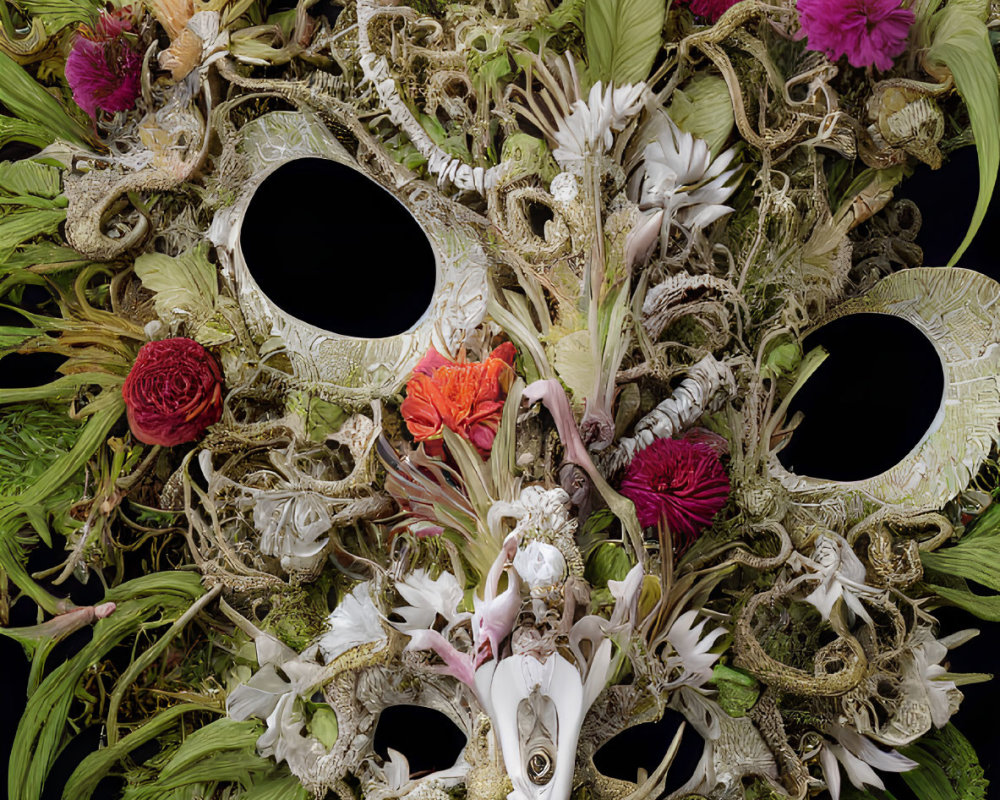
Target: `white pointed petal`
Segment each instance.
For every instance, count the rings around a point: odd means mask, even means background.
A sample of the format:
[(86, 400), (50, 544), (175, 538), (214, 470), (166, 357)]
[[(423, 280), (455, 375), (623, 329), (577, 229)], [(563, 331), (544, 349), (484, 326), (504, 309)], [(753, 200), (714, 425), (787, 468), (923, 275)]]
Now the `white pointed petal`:
[(628, 269), (645, 262), (648, 258), (659, 237), (664, 211), (661, 209), (651, 213), (644, 214), (641, 220), (626, 238), (625, 249), (625, 263)]
[(690, 215), (684, 215), (682, 219), (692, 227), (699, 228), (704, 228), (733, 211), (731, 207), (720, 205), (706, 205), (698, 207), (697, 213)]
[(824, 745), (820, 751), (820, 762), (824, 777), (832, 800), (839, 800), (840, 788), (841, 782), (840, 769), (836, 757), (828, 745)]
[(270, 633), (261, 632), (254, 638), (258, 664), (262, 667), (268, 664), (279, 665), (297, 657), (297, 653)]
[(588, 672), (583, 691), (583, 708), (588, 709), (602, 692), (610, 676), (612, 648), (612, 643), (610, 639), (606, 639), (600, 646), (594, 656)]
[(228, 695), (226, 699), (227, 714), (234, 719), (241, 721), (253, 716), (264, 720), (271, 714), (280, 696), (289, 691), (290, 684), (278, 676), (273, 665), (268, 664), (253, 675), (249, 681), (234, 688)]
[(857, 789), (863, 789), (866, 784), (884, 790), (884, 784), (871, 767), (864, 761), (851, 753), (845, 748), (831, 743), (830, 748), (843, 766), (849, 780)]
[(409, 782), (410, 774), (410, 769), (407, 758), (400, 752), (392, 748), (387, 748), (387, 752), (389, 756), (389, 760), (384, 767), (385, 778), (389, 788), (395, 791), (402, 789)]
[(944, 645), (949, 650), (966, 643), (980, 634), (980, 629), (964, 629), (964, 630), (953, 633), (938, 640), (940, 644)]
[[(709, 180), (714, 179), (723, 173), (735, 157), (736, 153), (734, 147), (721, 153), (713, 162), (705, 173), (704, 179)], [(731, 175), (735, 174), (736, 170), (734, 170), (729, 173)]]
[(440, 667), (438, 671), (452, 676), (471, 687), (474, 683), (473, 660), (471, 656), (461, 653), (437, 631), (431, 630), (418, 630), (410, 633), (410, 640), (405, 649), (411, 651), (433, 650), (445, 663), (445, 667)]
[(409, 574), (405, 580), (396, 583), (397, 592), (411, 605), (394, 609), (394, 611), (404, 617), (405, 622), (394, 626), (404, 632), (419, 628), (430, 628), (439, 614), (447, 621), (452, 622), (457, 615), (457, 607), (462, 602), (463, 592), (456, 579), (451, 573), (443, 572), (436, 580), (432, 580), (424, 570), (420, 569)]
[(328, 663), (348, 650), (363, 644), (386, 639), (387, 635), (382, 625), (380, 614), (372, 602), (369, 589), (371, 583), (367, 581), (360, 584), (349, 594), (344, 597), (328, 618), (328, 631), (320, 637), (318, 644), (325, 663)]

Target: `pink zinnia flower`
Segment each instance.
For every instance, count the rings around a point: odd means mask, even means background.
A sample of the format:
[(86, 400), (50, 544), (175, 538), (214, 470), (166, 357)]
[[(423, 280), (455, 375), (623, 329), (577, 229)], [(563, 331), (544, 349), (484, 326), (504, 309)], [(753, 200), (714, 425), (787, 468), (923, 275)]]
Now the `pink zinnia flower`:
[(133, 32), (128, 16), (130, 9), (126, 7), (118, 11), (102, 13), (94, 29), (82, 26), (75, 39), (65, 67), (65, 75), (73, 94), (74, 101), (94, 119), (99, 109), (108, 112), (126, 111), (132, 108), (139, 93), (142, 53), (125, 34)]
[(688, 5), (693, 13), (697, 16), (705, 18), (714, 23), (726, 11), (740, 0), (680, 0)]
[(797, 38), (807, 37), (807, 49), (823, 52), (833, 62), (846, 55), (850, 65), (857, 68), (873, 66), (882, 71), (893, 67), (893, 58), (905, 52), (909, 30), (915, 18), (913, 11), (900, 5), (900, 0), (798, 0), (797, 5), (801, 27)]
[(644, 527), (655, 525), (663, 519), (674, 537), (675, 548), (681, 553), (710, 522), (725, 503), (730, 489), (729, 480), (715, 450), (707, 444), (689, 440), (659, 439), (637, 453), (630, 464), (620, 488), (621, 494), (634, 502), (640, 524)]

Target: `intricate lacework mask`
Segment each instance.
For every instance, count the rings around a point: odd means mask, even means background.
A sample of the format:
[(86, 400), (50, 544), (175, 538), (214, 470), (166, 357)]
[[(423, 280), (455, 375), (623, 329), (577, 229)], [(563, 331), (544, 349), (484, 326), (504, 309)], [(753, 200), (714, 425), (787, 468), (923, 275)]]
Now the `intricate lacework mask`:
[[(948, 720), (961, 696), (941, 662), (965, 634), (938, 638), (921, 596), (924, 568), (955, 533), (970, 485), (999, 439), (1000, 286), (963, 269), (863, 270), (858, 226), (883, 209), (909, 155), (937, 164), (946, 96), (925, 80), (898, 91), (868, 74), (863, 100), (837, 95), (834, 66), (814, 52), (776, 66), (768, 50), (796, 44), (790, 4), (741, 3), (705, 30), (685, 11), (666, 28), (681, 43), (661, 54), (659, 37), (641, 69), (609, 76), (580, 3), (400, 4), (347, 2), (334, 24), (308, 17), (306, 2), (275, 23), (284, 44), (264, 49), (261, 26), (200, 29), (205, 52), (189, 77), (145, 87), (155, 110), (115, 131), (109, 164), (69, 176), (67, 239), (87, 256), (106, 261), (141, 245), (151, 225), (144, 208), (120, 213), (118, 200), (136, 191), (173, 192), (198, 180), (199, 202), (158, 211), (157, 247), (135, 259), (135, 275), (155, 299), (135, 313), (151, 336), (184, 334), (216, 350), (227, 385), (223, 417), (164, 482), (161, 505), (187, 515), (189, 542), (206, 583), (224, 586), (224, 610), (255, 665), (223, 675), (229, 718), (263, 722), (257, 752), (286, 767), (316, 797), (500, 800), (657, 800), (672, 779), (672, 798), (802, 797), (847, 775), (859, 788), (915, 764), (896, 751)], [(265, 179), (299, 159), (321, 159), (361, 173), (419, 224), (434, 257), (435, 283), (427, 311), (399, 334), (370, 339), (318, 328), (266, 296), (244, 248), (247, 213)], [(901, 317), (928, 336), (946, 376), (939, 414), (912, 452), (885, 473), (851, 483), (793, 474), (776, 456), (793, 427), (788, 404), (824, 356), (801, 353), (802, 338), (832, 318), (871, 312)], [(405, 754), (374, 747), (380, 716), (395, 706), (420, 706), (446, 714), (466, 739), (454, 765), (428, 775), (412, 773)], [(593, 756), (616, 735), (669, 712), (687, 721), (655, 769), (628, 782), (600, 773)], [(836, 173), (824, 166), (822, 152), (862, 158), (869, 170)], [(379, 243), (364, 242), (342, 269), (375, 269)], [(683, 735), (699, 739), (700, 762), (672, 766)], [(247, 75), (260, 62), (289, 69), (281, 78)], [(660, 32), (663, 5), (644, 27)]]

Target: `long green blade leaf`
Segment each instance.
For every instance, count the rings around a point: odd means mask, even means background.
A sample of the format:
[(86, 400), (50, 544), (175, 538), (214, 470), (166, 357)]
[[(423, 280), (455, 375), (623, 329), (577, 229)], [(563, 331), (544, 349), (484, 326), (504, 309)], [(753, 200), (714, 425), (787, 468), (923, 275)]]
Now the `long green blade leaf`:
[(27, 122), (37, 124), (50, 133), (49, 143), (58, 137), (81, 145), (87, 142), (87, 131), (69, 116), (64, 108), (15, 61), (0, 51), (0, 102), (17, 117)]
[(995, 187), (1000, 160), (1000, 76), (985, 23), (960, 4), (949, 3), (935, 17), (933, 39), (927, 54), (928, 62), (945, 65), (951, 72), (957, 89), (967, 106), (975, 139), (979, 163), (979, 194), (971, 222), (965, 237), (947, 265), (953, 266), (969, 246), (983, 221)]

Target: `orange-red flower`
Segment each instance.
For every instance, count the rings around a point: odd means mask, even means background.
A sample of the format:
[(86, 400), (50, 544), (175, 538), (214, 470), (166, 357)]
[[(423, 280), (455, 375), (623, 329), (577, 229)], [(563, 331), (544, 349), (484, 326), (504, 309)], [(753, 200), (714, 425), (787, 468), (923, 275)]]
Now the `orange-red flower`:
[(443, 453), (442, 428), (447, 427), (473, 444), (483, 457), (488, 457), (500, 422), (504, 400), (513, 377), (512, 365), (517, 350), (508, 342), (495, 349), (484, 362), (452, 362), (442, 356), (432, 347), (417, 366), (406, 388), (407, 396), (401, 406), (401, 413), (415, 441), (424, 442), (426, 453), (439, 458)]

